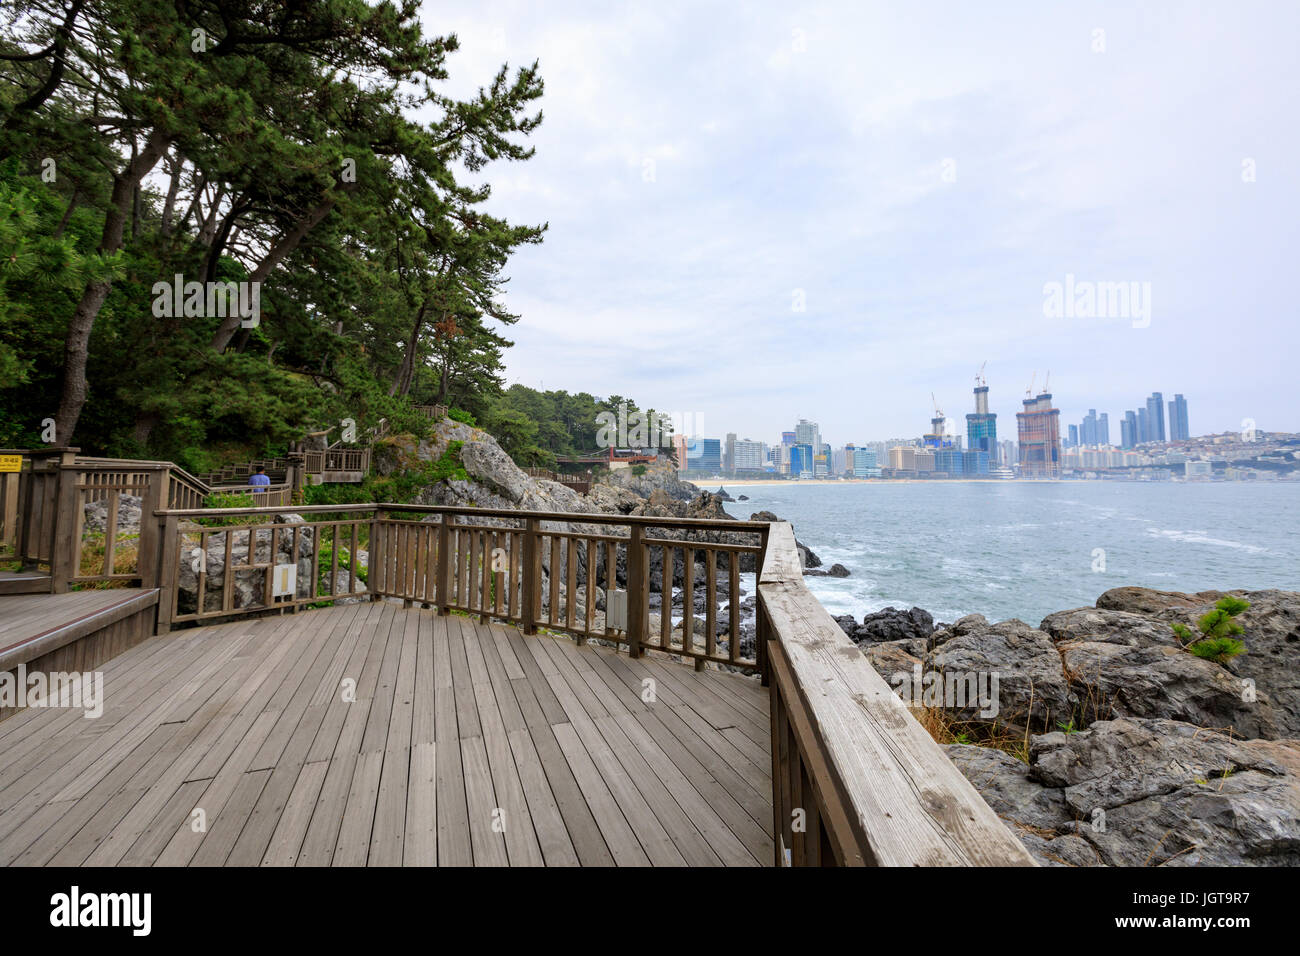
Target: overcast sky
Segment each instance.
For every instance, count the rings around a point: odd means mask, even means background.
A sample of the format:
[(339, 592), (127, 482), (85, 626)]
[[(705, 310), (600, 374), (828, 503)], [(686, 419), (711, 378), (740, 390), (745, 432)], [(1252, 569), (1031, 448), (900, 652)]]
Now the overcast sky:
[[(1032, 378), (1049, 384), (1067, 424), (1094, 408), (1109, 413), (1116, 443), (1119, 418), (1154, 390), (1187, 396), (1193, 435), (1238, 428), (1249, 417), (1265, 430), (1300, 430), (1296, 264), (1300, 215), (1300, 68), (1297, 64), (1300, 4), (1274, 3), (922, 3), (759, 4), (503, 2), (464, 0), (425, 5), (427, 29), (460, 35), (448, 92), (469, 93), (501, 64), (540, 61), (546, 89), (534, 160), (490, 169), (492, 211), (518, 222), (550, 222), (546, 241), (512, 259), (509, 305), (523, 317), (511, 333), (507, 380), (539, 388), (623, 394), (662, 410), (695, 415), (707, 437), (736, 434), (773, 442), (801, 416), (818, 421), (832, 444), (918, 435), (928, 430), (932, 395), (963, 428), (976, 372), (984, 361), (1001, 437), (1014, 437), (1014, 415)], [(1045, 317), (1045, 286), (1083, 281), (1150, 283), (1150, 318)]]

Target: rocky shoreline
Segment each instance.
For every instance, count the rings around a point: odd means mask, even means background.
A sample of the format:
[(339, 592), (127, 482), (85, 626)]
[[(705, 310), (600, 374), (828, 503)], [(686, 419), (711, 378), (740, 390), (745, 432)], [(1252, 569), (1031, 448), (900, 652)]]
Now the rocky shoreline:
[[(1036, 628), (1017, 620), (992, 623), (976, 614), (937, 627), (927, 611), (890, 608), (862, 619), (839, 618), (840, 625), (892, 687), (910, 688), (918, 675), (935, 675), (942, 687), (950, 675), (998, 674), (996, 715), (981, 710), (979, 701), (958, 701), (939, 692), (913, 710), (929, 728), (942, 727), (948, 755), (1041, 863), (1052, 865), (1298, 865), (1300, 857), (1300, 593), (1279, 590), (1187, 593), (1124, 587), (1105, 592), (1093, 606), (1051, 613)], [(1240, 616), (1246, 652), (1221, 664), (1193, 655), (1174, 632), (1173, 624), (1192, 626), (1228, 593), (1251, 603)]]

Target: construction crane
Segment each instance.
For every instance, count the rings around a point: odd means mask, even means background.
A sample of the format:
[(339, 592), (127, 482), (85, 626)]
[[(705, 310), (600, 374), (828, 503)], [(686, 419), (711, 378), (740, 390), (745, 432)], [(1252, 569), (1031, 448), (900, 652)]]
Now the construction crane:
[(1046, 393), (1050, 392), (1050, 370), (1046, 374), (1045, 382), (1043, 388), (1043, 392)]
[(981, 366), (977, 373), (976, 378), (975, 376), (976, 385), (982, 387), (987, 383), (983, 373), (988, 361), (985, 361)]
[(932, 391), (932, 402), (934, 407), (936, 418), (942, 420), (946, 418), (946, 417), (938, 404), (934, 393)]
[(1033, 390), (1034, 384), (1036, 380), (1036, 371), (1031, 378), (1031, 381), (1029, 385), (1026, 390), (1026, 394), (1027, 398), (1033, 398)]

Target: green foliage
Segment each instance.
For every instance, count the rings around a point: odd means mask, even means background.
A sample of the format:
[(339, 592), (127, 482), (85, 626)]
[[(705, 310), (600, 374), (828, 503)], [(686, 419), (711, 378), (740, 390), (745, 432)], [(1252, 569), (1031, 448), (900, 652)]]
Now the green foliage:
[[(410, 402), (446, 401), (470, 411), (500, 392), (504, 328), (518, 320), (500, 304), (505, 270), (514, 249), (541, 241), (544, 225), (514, 225), (487, 213), (492, 164), (527, 161), (543, 86), (536, 64), (479, 77), (476, 94), (457, 100), (442, 90), (458, 38), (426, 33), (415, 0), (325, 0), (302, 4), (171, 3), (166, 0), (98, 0), (91, 4), (17, 4), (0, 37), (0, 290), (0, 445), (37, 445), (42, 420), (59, 414), (61, 439), (93, 454), (165, 458), (199, 471), (233, 460), (282, 452), (286, 443), (352, 418), (361, 434), (385, 418), (390, 428), (422, 434), (428, 426), (410, 411)], [(228, 314), (173, 314), (166, 288), (178, 274), (186, 282), (261, 282), (260, 322), (245, 329)], [(81, 376), (64, 354), (85, 359)]]
[(1233, 596), (1226, 596), (1217, 601), (1214, 609), (1201, 616), (1196, 623), (1201, 637), (1189, 644), (1196, 636), (1186, 624), (1172, 623), (1171, 628), (1187, 649), (1197, 657), (1222, 665), (1245, 651), (1245, 645), (1233, 636), (1244, 634), (1244, 629), (1234, 618), (1250, 607), (1250, 602)]
[(1216, 637), (1203, 639), (1191, 645), (1188, 649), (1197, 657), (1219, 664), (1223, 664), (1245, 651), (1245, 645), (1237, 639), (1228, 637)]
[(448, 412), (447, 417), (451, 419), (468, 425), (472, 427), (477, 427), (477, 424), (473, 416), (468, 412), (461, 409), (452, 408)]
[(462, 441), (452, 441), (439, 459), (423, 462), (419, 468), (407, 469), (385, 477), (372, 478), (367, 483), (367, 489), (375, 502), (410, 503), (423, 491), (435, 484), (450, 480), (469, 480), (461, 459)]
[(647, 466), (644, 464), (636, 464), (631, 467), (632, 474), (639, 477), (645, 474), (647, 470)]

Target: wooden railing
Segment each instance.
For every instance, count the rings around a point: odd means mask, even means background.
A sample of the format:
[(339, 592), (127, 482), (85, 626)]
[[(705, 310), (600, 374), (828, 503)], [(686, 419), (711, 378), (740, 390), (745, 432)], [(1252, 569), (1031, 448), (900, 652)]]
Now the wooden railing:
[[(749, 671), (762, 667), (754, 646), (745, 648), (741, 628), (741, 565), (747, 557), (758, 567), (768, 526), (763, 523), (513, 511), (387, 504), (298, 507), (303, 523), (275, 524), (273, 508), (160, 510), (164, 596), (168, 623), (244, 614), (356, 596), (358, 549), (367, 547), (366, 580), (372, 600), (386, 597), (515, 622), (528, 634), (542, 628), (626, 646), (637, 657), (647, 648)], [(268, 582), (290, 564), (298, 581), (292, 592), (275, 597)], [(332, 587), (340, 553), (351, 575), (347, 589), (334, 593)], [(702, 582), (703, 609), (695, 611), (695, 582)], [(234, 522), (227, 527), (203, 528), (194, 521)], [(322, 553), (329, 554), (330, 574), (322, 578)], [(652, 613), (650, 594), (660, 594), (658, 614)], [(673, 594), (681, 595), (681, 611), (674, 613)]]
[(431, 420), (440, 420), (446, 417), (449, 410), (447, 405), (413, 405), (412, 408), (424, 417)]
[(592, 476), (590, 470), (584, 475), (571, 475), (559, 473), (549, 469), (537, 467), (529, 467), (524, 470), (529, 476), (557, 482), (565, 485), (582, 494), (589, 492), (592, 480)]
[(758, 586), (759, 638), (767, 647), (770, 675), (776, 865), (1034, 865), (1032, 858), (805, 586), (791, 526), (774, 522)]

